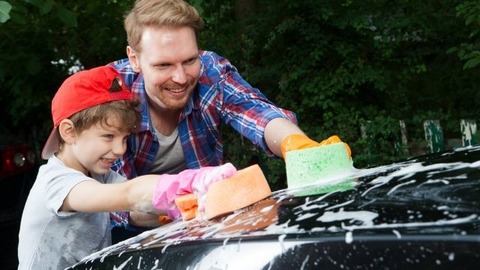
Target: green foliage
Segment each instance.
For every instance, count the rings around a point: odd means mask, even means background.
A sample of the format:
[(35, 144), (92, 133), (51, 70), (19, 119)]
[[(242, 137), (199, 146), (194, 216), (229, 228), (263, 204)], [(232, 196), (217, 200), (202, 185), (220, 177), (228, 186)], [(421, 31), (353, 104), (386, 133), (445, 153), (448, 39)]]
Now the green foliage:
[(398, 119), (388, 116), (386, 112), (378, 112), (380, 113), (366, 120), (362, 121), (360, 127), (362, 131), (362, 135), (355, 143), (351, 145), (353, 149), (365, 149), (365, 151), (355, 154), (355, 165), (358, 167), (368, 167), (378, 165), (379, 161), (383, 164), (389, 163), (402, 158), (406, 158), (403, 152), (406, 146), (402, 145), (400, 127)]
[(10, 17), (9, 13), (11, 9), (12, 6), (7, 2), (5, 1), (0, 1), (0, 23), (4, 23), (10, 19)]
[(463, 69), (471, 69), (479, 66), (480, 62), (480, 2), (475, 0), (471, 1), (465, 1), (456, 7), (457, 16), (465, 20), (465, 27), (471, 31), (468, 37), (469, 41), (465, 40), (458, 46), (453, 47), (447, 50), (448, 53), (456, 53), (459, 58), (465, 62)]
[[(472, 26), (480, 13), (471, 8), (478, 5), (478, 1), (390, 1), (386, 0), (346, 1), (306, 0), (302, 1), (273, 0), (248, 1), (219, 1), (203, 2), (207, 26), (202, 35), (202, 44), (209, 49), (216, 50), (231, 60), (250, 83), (260, 89), (272, 100), (281, 106), (297, 113), (300, 127), (318, 142), (333, 134), (337, 134), (351, 146), (355, 165), (359, 167), (372, 166), (401, 159), (406, 157), (400, 143), (399, 120), (404, 119), (407, 125), (411, 153), (420, 153), (425, 150), (422, 122), (433, 117), (431, 111), (447, 117), (441, 122), (453, 121), (458, 124), (459, 118), (467, 116), (476, 120), (480, 110), (476, 59), (472, 49), (464, 54), (470, 61), (464, 65), (470, 69), (466, 71), (460, 58), (446, 52), (453, 47), (458, 47), (477, 32), (465, 28), (462, 15)], [(231, 140), (227, 152), (244, 149), (244, 145), (238, 145), (238, 140)], [(368, 123), (368, 139), (361, 138), (360, 127), (362, 123)], [(250, 156), (260, 159), (263, 155), (253, 152), (243, 152), (244, 160), (248, 161)], [(262, 166), (276, 167), (268, 163), (278, 160), (266, 159)], [(268, 178), (282, 181), (282, 174)]]
[[(433, 1), (401, 0), (340, 0), (336, 1), (318, 0), (293, 1), (289, 0), (190, 0), (203, 16), (206, 26), (200, 37), (200, 48), (215, 51), (231, 60), (245, 78), (274, 102), (282, 107), (296, 112), (300, 126), (311, 138), (320, 141), (335, 133), (351, 146), (355, 165), (359, 167), (372, 166), (403, 158), (405, 154), (399, 143), (399, 120), (405, 120), (408, 130), (410, 155), (424, 150), (423, 120), (440, 119), (446, 136), (457, 137), (459, 118), (477, 119), (480, 112), (480, 94), (478, 80), (480, 68), (480, 5), (477, 0)], [(9, 0), (0, 2), (0, 58), (0, 83), (3, 93), (0, 97), (0, 105), (8, 119), (9, 128), (26, 132), (31, 129), (39, 132), (38, 139), (41, 146), (51, 127), (49, 109), (51, 96), (73, 67), (79, 68), (100, 65), (125, 56), (126, 40), (122, 22), (124, 13), (134, 1)], [(225, 140), (225, 157), (240, 167), (259, 162), (272, 183), (279, 187), (285, 184), (284, 165), (282, 160), (269, 158), (246, 140), (240, 140), (235, 132), (226, 127)], [(368, 123), (367, 139), (362, 137), (360, 127)]]
[[(30, 136), (35, 136), (35, 140), (41, 148), (51, 128), (50, 104), (52, 96), (63, 80), (75, 69), (100, 65), (125, 56), (125, 48), (126, 40), (123, 28), (122, 15), (129, 3), (125, 1), (95, 1), (11, 0), (10, 20), (0, 25), (0, 84), (3, 93), (0, 97), (0, 105), (2, 109), (2, 115), (8, 119), (6, 126), (13, 134), (20, 133)], [(3, 2), (0, 2), (0, 12), (4, 12)]]

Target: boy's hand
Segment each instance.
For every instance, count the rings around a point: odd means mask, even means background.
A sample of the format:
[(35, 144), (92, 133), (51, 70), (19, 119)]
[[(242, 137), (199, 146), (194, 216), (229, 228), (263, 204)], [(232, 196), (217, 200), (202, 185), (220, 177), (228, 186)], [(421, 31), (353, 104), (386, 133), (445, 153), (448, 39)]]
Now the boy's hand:
[(178, 196), (193, 193), (196, 195), (199, 200), (199, 205), (201, 208), (203, 199), (208, 191), (208, 187), (212, 184), (220, 180), (233, 176), (238, 171), (231, 163), (227, 163), (220, 166), (214, 166), (197, 169), (192, 169), (186, 170), (178, 174), (172, 175), (167, 174), (161, 175), (157, 183), (152, 199), (152, 204), (156, 209), (167, 210), (172, 219), (178, 218), (178, 210), (174, 202)]

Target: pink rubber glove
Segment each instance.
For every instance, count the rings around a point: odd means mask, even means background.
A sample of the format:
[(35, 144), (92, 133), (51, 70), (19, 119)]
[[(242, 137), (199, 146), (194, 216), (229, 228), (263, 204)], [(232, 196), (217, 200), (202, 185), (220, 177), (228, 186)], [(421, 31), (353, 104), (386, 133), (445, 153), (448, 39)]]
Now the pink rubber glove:
[(227, 163), (220, 166), (213, 166), (196, 169), (190, 169), (174, 175), (167, 174), (161, 175), (159, 180), (156, 185), (152, 200), (153, 206), (157, 209), (167, 210), (167, 211), (171, 219), (179, 219), (180, 214), (174, 202), (176, 197), (190, 193), (194, 193), (199, 199), (199, 206), (201, 205), (210, 185), (220, 180), (233, 176), (238, 171), (231, 163)]

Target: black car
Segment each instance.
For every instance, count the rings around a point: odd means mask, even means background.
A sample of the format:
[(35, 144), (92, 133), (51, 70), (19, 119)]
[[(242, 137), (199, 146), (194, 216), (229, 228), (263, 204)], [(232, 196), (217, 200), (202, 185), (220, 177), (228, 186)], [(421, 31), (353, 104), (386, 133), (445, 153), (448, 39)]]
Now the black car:
[(480, 147), (469, 147), (448, 152), (425, 155), (389, 165), (355, 171), (350, 177), (320, 181), (318, 185), (277, 191), (267, 198), (253, 205), (218, 218), (206, 221), (196, 220), (174, 222), (143, 233), (91, 255), (69, 269), (275, 269), (478, 269), (480, 262)]
[(38, 169), (38, 160), (31, 146), (6, 135), (5, 129), (2, 129), (3, 133), (0, 136), (0, 235), (2, 242), (0, 246), (0, 252), (2, 259), (2, 269), (8, 270), (13, 269), (17, 269), (18, 265), (17, 255), (18, 235), (22, 211), (30, 189), (35, 179)]

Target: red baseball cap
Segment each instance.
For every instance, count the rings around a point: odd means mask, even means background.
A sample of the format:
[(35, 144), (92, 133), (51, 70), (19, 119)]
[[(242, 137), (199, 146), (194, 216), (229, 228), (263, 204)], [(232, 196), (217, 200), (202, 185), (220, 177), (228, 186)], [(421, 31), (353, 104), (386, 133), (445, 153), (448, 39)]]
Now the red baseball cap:
[(53, 154), (59, 150), (59, 139), (57, 135), (57, 130), (59, 123), (63, 120), (68, 118), (78, 112), (91, 107), (108, 102), (120, 100), (128, 100), (132, 99), (133, 95), (126, 87), (121, 78), (120, 74), (113, 67), (107, 66), (103, 66), (81, 71), (67, 78), (60, 87), (53, 98), (51, 108), (54, 127), (47, 140), (42, 152), (42, 159), (49, 159)]

